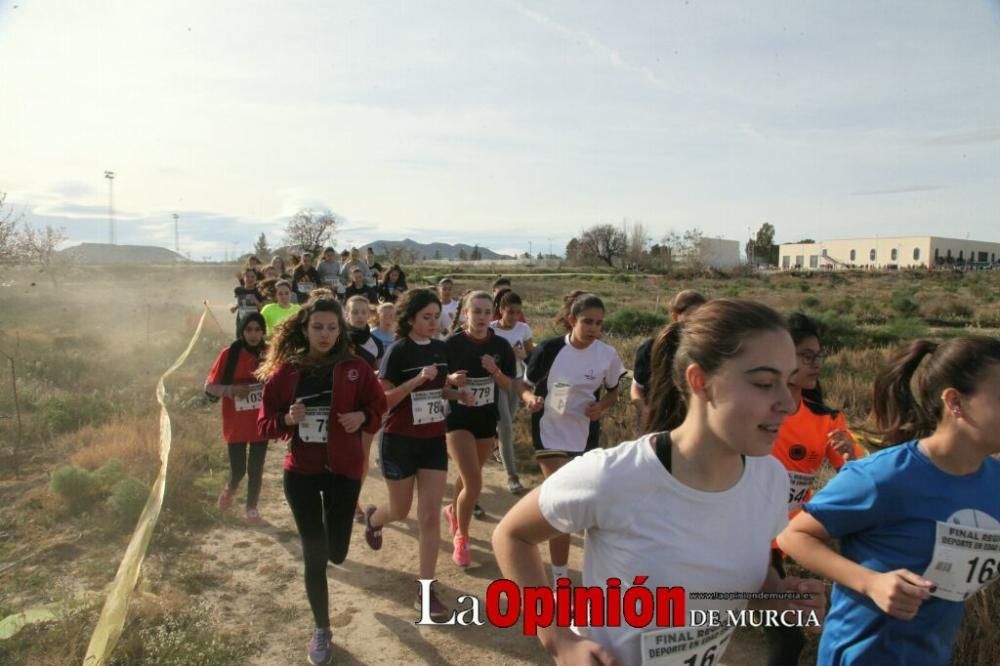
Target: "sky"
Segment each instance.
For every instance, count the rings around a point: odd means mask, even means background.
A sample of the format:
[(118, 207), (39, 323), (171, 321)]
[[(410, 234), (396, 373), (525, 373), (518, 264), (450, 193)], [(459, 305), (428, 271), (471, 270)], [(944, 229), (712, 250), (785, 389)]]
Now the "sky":
[(670, 232), (698, 228), (706, 235), (742, 240), (766, 221), (774, 225), (778, 242), (885, 235), (935, 235), (1000, 240), (1000, 0), (855, 2), (686, 0), (626, 2), (494, 0), (325, 2), (0, 0), (0, 190), (28, 224), (62, 226), (71, 243), (108, 241), (108, 185), (103, 171), (112, 171), (118, 243), (174, 246), (173, 213), (178, 213), (181, 251), (196, 259), (249, 251), (260, 232), (278, 246), (286, 220), (299, 209), (332, 210), (339, 220), (337, 248), (379, 239), (477, 243), (498, 251), (562, 252), (568, 240), (591, 225), (641, 220), (655, 242)]

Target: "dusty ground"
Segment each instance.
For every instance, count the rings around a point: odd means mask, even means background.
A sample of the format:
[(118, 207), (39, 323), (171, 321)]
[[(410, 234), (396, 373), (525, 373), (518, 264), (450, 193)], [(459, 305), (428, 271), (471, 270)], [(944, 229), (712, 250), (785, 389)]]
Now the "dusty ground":
[[(549, 663), (537, 640), (522, 636), (518, 629), (498, 629), (487, 624), (481, 627), (416, 627), (418, 612), (412, 608), (416, 575), (416, 523), (412, 519), (384, 528), (384, 548), (377, 553), (367, 548), (361, 526), (355, 525), (349, 556), (342, 566), (328, 565), (336, 664), (526, 664)], [(261, 652), (247, 663), (265, 666), (306, 663), (304, 653), (313, 626), (302, 580), (301, 550), (295, 526), (281, 490), (282, 445), (272, 444), (267, 463), (260, 508), (266, 524), (250, 528), (237, 521), (227, 521), (223, 526), (198, 536), (194, 548), (204, 555), (204, 576), (216, 582), (202, 593), (216, 620), (228, 629), (242, 630), (260, 642)], [(472, 594), (484, 599), (487, 584), (501, 575), (490, 550), (490, 535), (498, 519), (516, 500), (507, 490), (503, 468), (490, 461), (485, 468), (485, 491), (481, 503), (489, 517), (472, 523), (473, 566), (463, 571), (450, 560), (450, 541), (443, 537), (437, 571), (444, 599), (450, 606), (459, 594)], [(721, 663), (736, 666), (764, 663), (766, 654), (761, 637), (748, 631), (737, 637)], [(362, 492), (362, 503), (384, 501), (387, 492), (377, 470), (372, 471)], [(582, 539), (574, 538), (570, 562), (573, 578), (579, 580), (582, 561)], [(239, 500), (235, 504), (234, 515), (242, 516)]]

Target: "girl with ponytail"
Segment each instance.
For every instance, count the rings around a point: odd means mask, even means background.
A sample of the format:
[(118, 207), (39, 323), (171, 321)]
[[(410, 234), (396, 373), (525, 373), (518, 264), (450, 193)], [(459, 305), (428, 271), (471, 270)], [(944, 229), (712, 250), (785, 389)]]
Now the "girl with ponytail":
[[(811, 500), (778, 539), (778, 545), (803, 566), (834, 581), (832, 604), (820, 645), (818, 664), (950, 664), (953, 643), (961, 622), (965, 600), (998, 578), (1000, 553), (1000, 462), (993, 457), (1000, 452), (1000, 340), (983, 336), (968, 336), (939, 343), (918, 339), (894, 353), (875, 381), (873, 419), (889, 448), (847, 465)], [(839, 539), (839, 552), (830, 546), (831, 539)]]

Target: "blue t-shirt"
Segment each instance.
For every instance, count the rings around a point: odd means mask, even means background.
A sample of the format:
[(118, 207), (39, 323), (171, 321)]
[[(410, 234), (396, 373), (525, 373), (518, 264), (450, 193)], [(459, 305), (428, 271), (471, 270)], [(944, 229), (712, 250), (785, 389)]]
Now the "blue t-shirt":
[[(1000, 531), (1000, 462), (988, 457), (976, 473), (961, 476), (949, 474), (936, 467), (918, 447), (914, 440), (849, 463), (803, 508), (821, 523), (831, 536), (840, 540), (841, 555), (879, 573), (903, 568), (924, 576), (934, 553), (938, 521)], [(880, 664), (949, 665), (951, 651), (963, 616), (964, 603), (932, 597), (923, 603), (912, 621), (893, 618), (881, 611), (868, 597), (835, 583), (820, 645), (817, 665)]]

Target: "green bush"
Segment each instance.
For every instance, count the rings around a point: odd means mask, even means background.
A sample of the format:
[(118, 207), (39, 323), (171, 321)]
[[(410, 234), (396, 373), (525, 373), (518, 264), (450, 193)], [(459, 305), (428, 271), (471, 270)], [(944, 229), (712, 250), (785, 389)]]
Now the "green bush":
[(907, 318), (905, 319), (897, 319), (884, 326), (872, 330), (869, 335), (870, 346), (892, 346), (919, 338), (926, 337), (928, 333), (928, 326), (922, 319)]
[(39, 418), (43, 425), (53, 434), (60, 434), (74, 431), (85, 425), (99, 425), (109, 420), (114, 413), (114, 406), (108, 401), (91, 396), (82, 395), (69, 398), (54, 397), (46, 400), (39, 406)]
[(816, 297), (812, 295), (810, 295), (803, 298), (801, 302), (801, 307), (805, 309), (813, 309), (820, 305), (820, 300)]
[(864, 346), (868, 340), (864, 330), (851, 318), (839, 314), (833, 310), (828, 310), (814, 317), (820, 327), (821, 340), (824, 347), (834, 350), (845, 348), (856, 348)]
[(120, 524), (130, 526), (135, 524), (144, 507), (150, 490), (140, 481), (131, 477), (120, 480), (112, 486), (107, 502)]
[(125, 471), (123, 463), (120, 460), (112, 458), (107, 461), (99, 468), (93, 472), (93, 474), (102, 488), (107, 492), (117, 483), (125, 478)]
[(810, 291), (811, 288), (808, 282), (802, 281), (798, 282), (798, 287), (801, 292), (806, 292)]
[(911, 297), (913, 294), (912, 290), (904, 290), (900, 289), (893, 293), (892, 300), (892, 307), (899, 316), (903, 318), (911, 318), (918, 314), (920, 307)]
[(606, 316), (604, 320), (604, 330), (612, 334), (623, 337), (632, 336), (649, 336), (667, 323), (667, 318), (664, 314), (650, 310), (634, 308), (623, 308)]
[(71, 511), (76, 512), (82, 511), (93, 505), (102, 493), (101, 485), (96, 475), (89, 471), (72, 465), (65, 465), (55, 470), (52, 474), (50, 481), (50, 488), (64, 498)]

